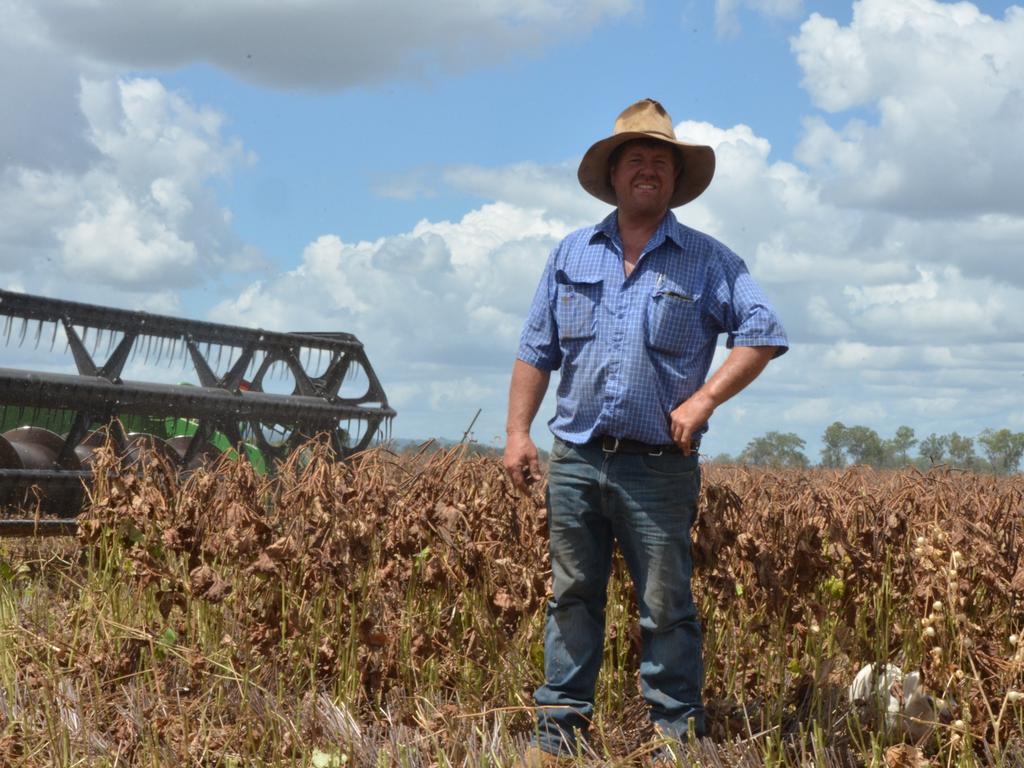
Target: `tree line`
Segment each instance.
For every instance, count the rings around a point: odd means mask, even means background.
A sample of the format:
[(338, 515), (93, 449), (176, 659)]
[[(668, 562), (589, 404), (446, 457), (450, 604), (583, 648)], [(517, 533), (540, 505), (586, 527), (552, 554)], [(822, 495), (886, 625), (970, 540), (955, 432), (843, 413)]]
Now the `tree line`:
[[(825, 429), (822, 439), (823, 445), (818, 466), (829, 468), (839, 468), (857, 464), (880, 468), (898, 468), (912, 466), (926, 468), (941, 464), (974, 471), (1007, 474), (1019, 471), (1024, 453), (1024, 433), (987, 428), (974, 438), (954, 432), (947, 434), (932, 433), (918, 440), (913, 427), (899, 426), (891, 438), (884, 439), (873, 429), (862, 425), (847, 426), (837, 420)], [(805, 452), (806, 442), (794, 433), (773, 431), (750, 441), (736, 458), (725, 454), (713, 457), (716, 462), (779, 467), (807, 467), (812, 465)]]

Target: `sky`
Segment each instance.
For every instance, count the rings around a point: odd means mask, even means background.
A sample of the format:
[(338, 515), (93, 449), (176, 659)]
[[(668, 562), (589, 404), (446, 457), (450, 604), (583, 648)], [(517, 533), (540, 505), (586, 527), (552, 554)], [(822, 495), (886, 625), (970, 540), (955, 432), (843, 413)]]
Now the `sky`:
[[(932, 432), (976, 435), (987, 427), (1024, 431), (1024, 8), (1005, 2), (733, 0), (444, 0), (278, 0), (151, 0), (0, 0), (0, 285), (10, 290), (278, 330), (351, 332), (360, 338), (397, 414), (395, 438), (461, 437), (479, 408), (472, 435), (482, 443), (503, 445), (509, 374), (527, 309), (548, 253), (571, 230), (594, 223), (612, 210), (580, 189), (575, 170), (589, 145), (611, 134), (616, 114), (637, 98), (656, 97), (671, 114), (678, 138), (715, 147), (717, 175), (705, 195), (675, 211), (680, 220), (721, 240), (742, 257), (784, 321), (792, 346), (755, 383), (715, 413), (702, 452), (734, 454), (768, 430), (797, 433), (817, 460), (823, 430), (834, 421), (868, 426), (889, 438), (904, 423), (922, 437)], [(549, 445), (554, 383), (533, 428), (539, 445)], [(32, 356), (0, 347), (0, 366), (19, 366)]]

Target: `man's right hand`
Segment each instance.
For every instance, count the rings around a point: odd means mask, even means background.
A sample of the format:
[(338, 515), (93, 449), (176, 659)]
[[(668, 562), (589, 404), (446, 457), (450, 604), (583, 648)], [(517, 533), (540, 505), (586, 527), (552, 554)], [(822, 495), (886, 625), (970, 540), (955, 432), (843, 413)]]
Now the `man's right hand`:
[(503, 460), (503, 464), (515, 487), (523, 493), (528, 493), (528, 486), (540, 478), (540, 467), (537, 449), (528, 432), (517, 432), (508, 434)]

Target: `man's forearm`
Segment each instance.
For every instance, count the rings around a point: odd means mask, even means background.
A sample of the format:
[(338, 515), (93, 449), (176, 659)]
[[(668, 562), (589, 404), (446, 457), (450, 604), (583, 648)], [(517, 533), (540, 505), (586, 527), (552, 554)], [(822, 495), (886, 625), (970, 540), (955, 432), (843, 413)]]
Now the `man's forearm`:
[(712, 408), (716, 408), (744, 389), (762, 372), (774, 355), (776, 347), (738, 347), (733, 348), (723, 363), (693, 397), (707, 397)]
[(672, 440), (681, 447), (687, 456), (692, 449), (693, 435), (705, 424), (717, 407), (742, 390), (759, 375), (774, 354), (776, 347), (735, 347), (722, 365), (700, 389), (673, 410), (669, 417)]
[(514, 364), (511, 380), (509, 397), (508, 418), (506, 428), (508, 434), (519, 433), (529, 433), (532, 422), (538, 411), (546, 393), (550, 378), (550, 372), (536, 368), (521, 360), (517, 359)]

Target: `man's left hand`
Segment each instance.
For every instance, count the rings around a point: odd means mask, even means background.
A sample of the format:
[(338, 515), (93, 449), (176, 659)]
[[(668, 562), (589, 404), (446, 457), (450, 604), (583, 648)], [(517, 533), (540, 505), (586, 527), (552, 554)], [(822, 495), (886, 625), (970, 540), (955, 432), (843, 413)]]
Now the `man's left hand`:
[(673, 441), (682, 449), (684, 455), (689, 456), (692, 448), (692, 438), (704, 424), (708, 421), (714, 410), (714, 403), (708, 395), (697, 392), (670, 413), (670, 429)]

